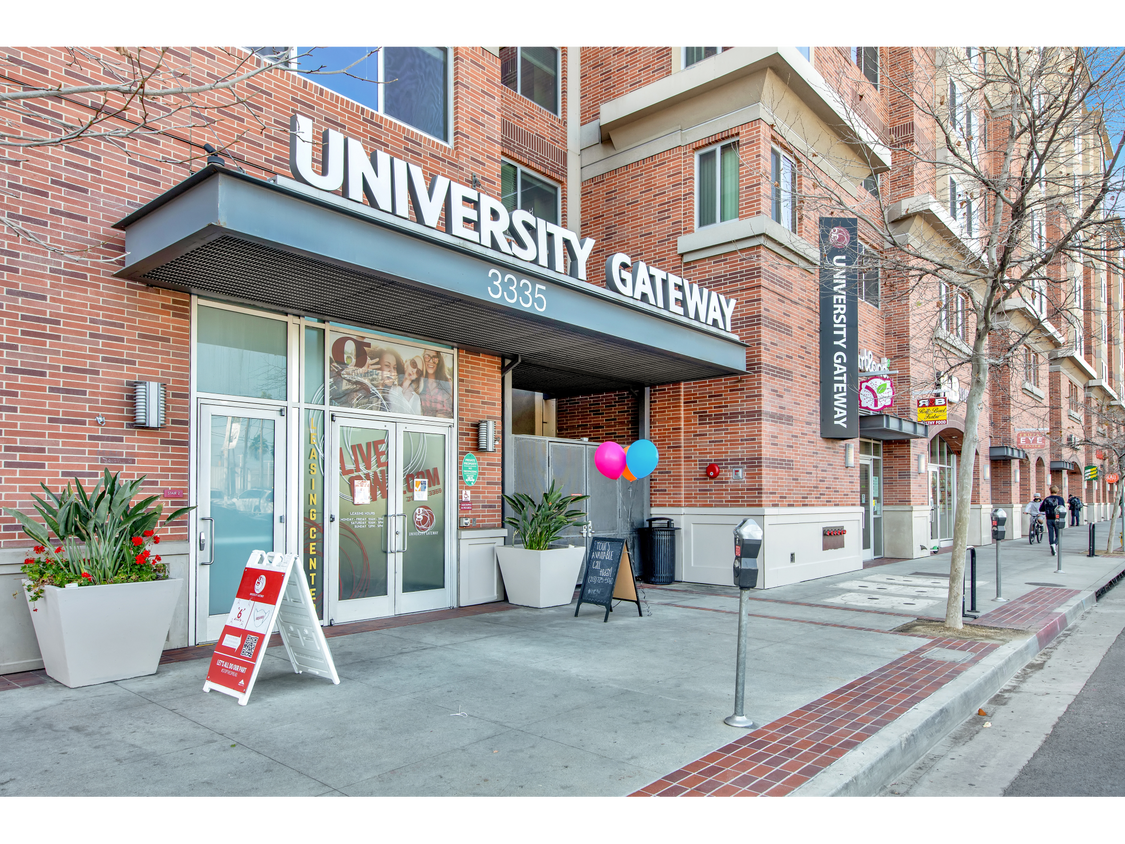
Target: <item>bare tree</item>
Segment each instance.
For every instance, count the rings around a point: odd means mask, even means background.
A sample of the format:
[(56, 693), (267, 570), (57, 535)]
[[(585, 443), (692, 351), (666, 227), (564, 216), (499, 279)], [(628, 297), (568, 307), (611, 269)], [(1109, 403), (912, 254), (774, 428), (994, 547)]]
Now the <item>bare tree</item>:
[[(965, 404), (963, 467), (976, 456), (985, 394), (991, 373), (1015, 366), (1023, 349), (1038, 346), (1082, 357), (1086, 329), (1080, 282), (1083, 267), (1120, 269), (1120, 240), (1112, 213), (1122, 186), (1117, 166), (1125, 135), (1110, 142), (1105, 129), (1125, 98), (1125, 55), (1074, 48), (980, 47), (910, 51), (909, 72), (897, 77), (894, 63), (878, 80), (892, 110), (912, 117), (913, 137), (889, 143), (896, 168), (910, 168), (934, 190), (886, 199), (886, 191), (875, 191), (873, 202), (856, 202), (856, 187), (880, 168), (858, 126), (867, 126), (860, 97), (843, 98), (849, 124), (833, 128), (843, 140), (824, 161), (805, 168), (802, 202), (822, 213), (859, 217), (862, 237), (878, 245), (887, 298), (905, 303), (911, 338), (933, 342), (911, 342), (912, 370), (927, 373), (910, 386), (925, 392), (932, 371), (934, 391), (949, 392), (954, 378), (968, 386), (954, 391)], [(963, 574), (974, 472), (970, 470), (957, 474), (950, 585), (945, 621), (947, 628), (960, 629)]]
[[(376, 54), (380, 48), (363, 48), (338, 67), (321, 62), (315, 48), (275, 47), (209, 50), (219, 60), (206, 63), (195, 48), (143, 47), (90, 48), (70, 47), (60, 50), (66, 58), (61, 68), (38, 62), (33, 54), (13, 47), (0, 52), (0, 163), (19, 181), (19, 168), (46, 149), (79, 147), (94, 141), (114, 145), (129, 159), (191, 166), (223, 155), (239, 168), (238, 145), (251, 134), (267, 135), (278, 129), (262, 121), (256, 104), (263, 92), (259, 76), (289, 74), (316, 77), (342, 75), (379, 85), (360, 72), (366, 60)], [(14, 214), (0, 212), (0, 223), (19, 237), (62, 259), (96, 263), (119, 262), (123, 256), (105, 243), (64, 243)], [(0, 185), (0, 195), (16, 196), (11, 189)], [(229, 118), (236, 113), (241, 117), (238, 128)]]

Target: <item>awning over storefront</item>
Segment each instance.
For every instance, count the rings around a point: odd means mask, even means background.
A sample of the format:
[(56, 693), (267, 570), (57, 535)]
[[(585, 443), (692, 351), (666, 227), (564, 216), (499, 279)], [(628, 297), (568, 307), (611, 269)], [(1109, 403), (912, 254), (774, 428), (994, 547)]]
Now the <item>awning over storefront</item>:
[(1051, 461), (1050, 466), (1050, 470), (1055, 471), (1076, 472), (1080, 471), (1080, 467), (1076, 462), (1070, 461)]
[(925, 438), (929, 435), (926, 426), (912, 420), (902, 418), (887, 414), (876, 414), (872, 415), (860, 415), (859, 435), (863, 438), (882, 440), (902, 440), (920, 438)]
[(989, 453), (989, 457), (991, 461), (1010, 460), (1026, 460), (1028, 456), (1025, 450), (1009, 446), (990, 446)]
[(513, 372), (514, 387), (565, 396), (745, 374), (745, 347), (734, 335), (625, 297), (602, 287), (514, 259), (458, 238), (285, 179), (270, 183), (212, 164), (117, 223), (126, 233), (127, 264), (116, 275), (157, 286), (355, 325), (521, 360)]

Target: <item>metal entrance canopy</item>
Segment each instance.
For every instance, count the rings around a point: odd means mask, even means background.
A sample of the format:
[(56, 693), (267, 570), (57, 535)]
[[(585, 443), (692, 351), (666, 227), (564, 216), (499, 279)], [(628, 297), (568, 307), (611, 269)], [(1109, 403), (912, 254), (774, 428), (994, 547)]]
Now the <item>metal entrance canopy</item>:
[[(745, 374), (745, 346), (733, 335), (633, 300), (595, 285), (510, 258), (501, 253), (281, 177), (268, 182), (212, 164), (115, 224), (126, 232), (126, 266), (115, 275), (156, 286), (385, 331), (521, 360), (512, 373), (514, 388), (567, 396)], [(512, 289), (496, 283), (510, 275), (517, 281), (516, 303), (504, 301)]]

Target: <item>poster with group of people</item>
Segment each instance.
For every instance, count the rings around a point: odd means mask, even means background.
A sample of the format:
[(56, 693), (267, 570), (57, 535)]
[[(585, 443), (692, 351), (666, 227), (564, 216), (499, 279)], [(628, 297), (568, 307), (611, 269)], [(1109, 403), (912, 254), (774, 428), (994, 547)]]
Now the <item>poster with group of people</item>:
[(331, 344), (330, 367), (330, 401), (335, 406), (402, 414), (446, 418), (453, 418), (453, 354), (399, 344), (385, 343), (376, 338), (351, 335), (333, 334)]

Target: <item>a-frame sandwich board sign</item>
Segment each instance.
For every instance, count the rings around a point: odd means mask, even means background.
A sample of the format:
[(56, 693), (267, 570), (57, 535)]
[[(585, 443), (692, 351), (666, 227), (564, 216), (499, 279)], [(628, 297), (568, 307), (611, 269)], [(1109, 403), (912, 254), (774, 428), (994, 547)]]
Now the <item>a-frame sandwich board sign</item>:
[(636, 584), (624, 539), (618, 538), (594, 537), (591, 542), (586, 559), (586, 568), (575, 612), (575, 618), (582, 604), (587, 603), (603, 606), (605, 610), (603, 621), (607, 623), (613, 600), (622, 600), (636, 603), (639, 615), (643, 616), (636, 588)]
[(232, 608), (214, 651), (203, 690), (207, 693), (213, 689), (237, 698), (241, 706), (247, 703), (264, 658), (270, 635), (276, 624), (295, 672), (325, 677), (339, 685), (339, 678), (318, 619), (305, 575), (296, 553), (286, 554), (256, 550), (251, 553), (243, 573)]

